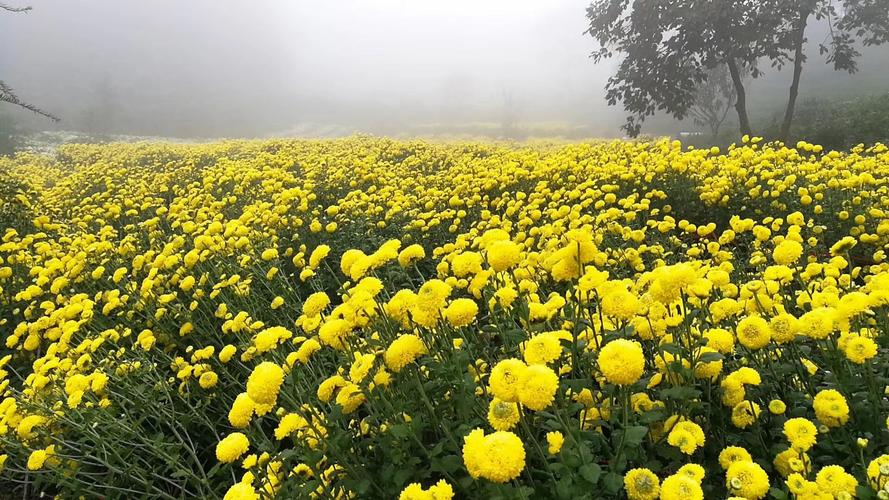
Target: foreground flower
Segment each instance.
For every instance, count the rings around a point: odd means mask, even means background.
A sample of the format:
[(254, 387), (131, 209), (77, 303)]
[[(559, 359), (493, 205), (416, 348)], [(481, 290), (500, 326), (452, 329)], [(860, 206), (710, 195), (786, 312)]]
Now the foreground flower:
[(27, 461), (27, 469), (31, 471), (37, 471), (44, 467), (45, 463), (55, 454), (55, 445), (51, 445), (44, 449), (39, 449), (32, 451)]
[(559, 453), (564, 443), (564, 438), (561, 432), (555, 431), (546, 434), (546, 438), (548, 445), (548, 453), (551, 455), (555, 455)]
[(758, 316), (749, 316), (740, 321), (737, 328), (737, 334), (738, 342), (745, 347), (752, 350), (760, 349), (766, 346), (769, 342), (771, 338), (771, 330), (768, 322), (764, 319)]
[(599, 367), (608, 382), (618, 385), (631, 385), (641, 378), (645, 365), (644, 354), (640, 345), (636, 342), (623, 339), (618, 339), (610, 342), (601, 349), (598, 358)]
[(507, 402), (495, 397), (491, 402), (489, 406), (488, 417), (488, 421), (495, 430), (502, 431), (509, 431), (519, 422), (520, 416), (518, 405), (513, 402)]
[(504, 401), (511, 402), (518, 402), (518, 392), (520, 388), (520, 380), (522, 380), (525, 372), (528, 368), (522, 360), (514, 359), (506, 359), (497, 363), (491, 372), (489, 382), (491, 392), (498, 398)]
[(726, 472), (726, 487), (731, 494), (753, 500), (759, 500), (767, 495), (769, 488), (769, 481), (768, 476), (764, 470), (757, 464), (753, 462), (741, 461), (732, 464)]
[(256, 403), (264, 405), (273, 405), (276, 401), (279, 390), (284, 378), (284, 370), (277, 364), (265, 361), (256, 366), (247, 381), (247, 395)]
[(518, 397), (520, 403), (530, 409), (536, 411), (542, 411), (551, 405), (559, 386), (559, 379), (557, 374), (551, 369), (544, 365), (531, 365), (525, 369), (519, 382)]
[(505, 483), (517, 477), (525, 467), (525, 453), (523, 444), (520, 438), (511, 432), (497, 431), (486, 436), (482, 429), (476, 429), (464, 438), (463, 459), (468, 472), (474, 479), (483, 478), (498, 483)]
[(832, 389), (827, 389), (819, 392), (815, 397), (812, 404), (819, 422), (828, 427), (838, 427), (846, 423), (849, 418), (849, 407), (844, 396), (839, 391)]
[(461, 298), (453, 301), (444, 311), (444, 316), (451, 325), (455, 327), (462, 327), (470, 324), (475, 318), (478, 312), (478, 306), (473, 300), (465, 298)]
[(685, 475), (674, 474), (666, 478), (661, 485), (660, 500), (703, 500), (704, 497), (702, 488), (698, 482)]
[(454, 492), (452, 486), (444, 480), (441, 480), (427, 490), (423, 489), (422, 485), (418, 483), (410, 483), (400, 494), (398, 500), (451, 500), (454, 496)]
[(624, 486), (629, 500), (657, 500), (660, 494), (660, 482), (657, 476), (650, 470), (646, 468), (632, 469), (625, 474), (624, 479)]
[(783, 265), (789, 265), (795, 263), (800, 257), (802, 255), (803, 249), (802, 245), (797, 241), (789, 239), (785, 239), (774, 248), (773, 257), (776, 263)]
[(228, 417), (229, 423), (236, 428), (242, 429), (249, 425), (255, 410), (255, 403), (246, 392), (238, 394), (229, 412)]
[(737, 462), (752, 461), (752, 457), (748, 451), (744, 448), (736, 446), (730, 446), (723, 449), (718, 456), (718, 460), (721, 467), (726, 470), (733, 464)]
[(426, 348), (421, 339), (415, 335), (409, 334), (404, 334), (395, 339), (386, 350), (384, 356), (384, 360), (388, 368), (393, 372), (398, 373), (406, 366), (414, 361), (422, 354), (426, 352)]
[(258, 500), (259, 496), (255, 489), (250, 484), (244, 483), (237, 483), (229, 488), (224, 497), (223, 500)]
[(828, 465), (821, 469), (816, 476), (815, 482), (822, 491), (831, 495), (835, 498), (853, 498), (856, 493), (858, 485), (858, 481), (841, 466), (837, 465)]
[(684, 453), (690, 455), (694, 453), (696, 449), (704, 445), (705, 441), (705, 436), (700, 426), (690, 421), (680, 421), (673, 426), (668, 435), (668, 443), (678, 448)]
[(800, 451), (807, 451), (816, 443), (818, 430), (815, 425), (807, 419), (803, 418), (793, 418), (788, 420), (784, 424), (784, 433), (793, 448)]
[(878, 490), (883, 489), (889, 482), (889, 454), (884, 454), (872, 460), (868, 465), (866, 470), (868, 478), (872, 487)]
[(234, 432), (227, 436), (217, 444), (216, 451), (217, 460), (224, 463), (230, 463), (236, 460), (247, 451), (249, 444), (248, 438), (243, 434), (239, 432)]
[(684, 475), (689, 477), (698, 483), (701, 484), (706, 476), (706, 472), (702, 466), (698, 464), (690, 463), (684, 465), (677, 470), (676, 475)]

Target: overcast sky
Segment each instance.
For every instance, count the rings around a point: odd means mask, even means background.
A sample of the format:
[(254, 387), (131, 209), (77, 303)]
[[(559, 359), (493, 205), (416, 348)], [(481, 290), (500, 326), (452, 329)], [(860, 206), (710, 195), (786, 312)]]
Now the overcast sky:
[[(8, 5), (33, 5), (33, 11), (21, 14), (0, 12), (0, 77), (27, 99), (63, 117), (59, 128), (172, 136), (258, 136), (294, 133), (324, 133), (326, 126), (341, 134), (358, 130), (388, 133), (417, 130), (417, 126), (508, 122), (585, 127), (593, 135), (616, 135), (622, 120), (622, 110), (604, 105), (603, 88), (615, 62), (596, 65), (588, 58), (596, 43), (585, 32), (587, 0), (48, 0), (5, 0)], [(870, 90), (889, 87), (889, 73), (863, 63), (861, 75), (870, 76)], [(807, 65), (802, 93), (826, 89), (833, 78), (812, 77)], [(5, 106), (2, 110), (37, 128), (51, 125)], [(778, 78), (766, 89), (783, 98), (787, 82)], [(753, 87), (751, 108), (774, 105), (758, 97)], [(839, 79), (836, 88), (848, 88), (847, 80)]]
[[(349, 0), (305, 1), (157, 0), (149, 2), (130, 0), (33, 0), (34, 10), (26, 14), (0, 14), (0, 75), (22, 95), (51, 109), (62, 109), (69, 120), (80, 121), (95, 108), (114, 108), (114, 119), (137, 131), (177, 132), (205, 128), (211, 133), (267, 133), (306, 121), (366, 127), (376, 123), (500, 122), (507, 106), (520, 121), (594, 122), (603, 110), (602, 90), (608, 70), (594, 65), (588, 57), (595, 44), (585, 35), (585, 0)], [(229, 125), (205, 123), (218, 120), (242, 122)], [(142, 125), (130, 123), (138, 115), (145, 117)]]

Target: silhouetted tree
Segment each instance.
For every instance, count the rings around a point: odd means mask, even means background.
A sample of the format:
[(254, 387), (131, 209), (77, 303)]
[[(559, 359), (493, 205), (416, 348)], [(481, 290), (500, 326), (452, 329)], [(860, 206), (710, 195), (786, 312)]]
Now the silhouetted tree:
[(717, 138), (720, 129), (730, 112), (733, 108), (737, 99), (737, 93), (729, 71), (727, 65), (721, 65), (708, 71), (706, 79), (697, 90), (694, 104), (689, 110), (695, 124), (709, 129), (713, 140)]
[(606, 83), (606, 99), (611, 106), (621, 102), (629, 115), (623, 128), (632, 136), (638, 135), (643, 121), (658, 110), (678, 119), (684, 119), (694, 104), (699, 85), (705, 81), (709, 70), (721, 64), (728, 66), (737, 94), (735, 105), (742, 133), (751, 133), (746, 104), (746, 95), (741, 75), (745, 68), (757, 76), (756, 61), (763, 56), (780, 57), (780, 53), (772, 52), (775, 42), (772, 38), (779, 25), (776, 21), (768, 22), (769, 4), (778, 0), (637, 0), (594, 0), (586, 10), (590, 25), (587, 32), (597, 40), (600, 46), (591, 56), (597, 62), (622, 53), (623, 57), (616, 72)]
[(501, 89), (501, 99), (502, 103), (501, 114), (501, 133), (504, 138), (515, 138), (517, 131), (518, 111), (512, 90), (507, 90), (505, 87)]
[(859, 42), (866, 46), (879, 45), (889, 41), (889, 0), (841, 0), (839, 10), (832, 0), (781, 0), (775, 15), (782, 19), (784, 26), (779, 32), (778, 42), (781, 50), (792, 54), (793, 72), (787, 103), (779, 135), (780, 140), (786, 140), (789, 136), (796, 104), (803, 65), (807, 58), (804, 50), (807, 40), (805, 32), (810, 19), (826, 20), (829, 28), (829, 33), (826, 41), (819, 43), (819, 52), (826, 57), (827, 62), (833, 65), (835, 70), (853, 73), (857, 70), (857, 58), (861, 55), (856, 46)]
[(854, 71), (857, 52), (854, 44), (876, 45), (889, 41), (889, 3), (885, 0), (836, 0), (837, 8), (832, 0), (635, 0), (594, 0), (586, 10), (590, 25), (587, 32), (599, 42), (600, 48), (591, 55), (596, 62), (621, 53), (624, 57), (616, 72), (606, 83), (606, 100), (612, 105), (621, 102), (629, 113), (624, 129), (631, 135), (637, 135), (645, 118), (660, 110), (680, 120), (686, 116), (694, 104), (699, 85), (706, 81), (710, 70), (722, 64), (727, 66), (736, 93), (735, 104), (741, 134), (751, 134), (743, 77), (746, 70), (755, 78), (761, 74), (756, 63), (763, 59), (778, 69), (792, 61), (794, 70), (781, 136), (789, 133), (804, 60), (805, 28), (811, 18), (828, 20), (831, 30), (830, 40), (820, 48), (836, 69)]

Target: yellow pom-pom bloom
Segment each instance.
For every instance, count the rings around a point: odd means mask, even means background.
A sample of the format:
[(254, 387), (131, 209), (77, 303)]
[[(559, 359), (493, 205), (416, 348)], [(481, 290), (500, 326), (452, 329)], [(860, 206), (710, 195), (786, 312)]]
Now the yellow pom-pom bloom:
[(398, 256), (399, 265), (403, 267), (407, 267), (416, 262), (423, 259), (426, 256), (424, 248), (418, 244), (412, 244), (403, 249)]
[(517, 244), (508, 240), (500, 240), (492, 243), (487, 249), (486, 257), (491, 269), (497, 272), (505, 271), (517, 265), (521, 259), (521, 247)]
[(608, 382), (618, 385), (630, 385), (641, 379), (645, 366), (645, 360), (642, 348), (639, 343), (623, 339), (618, 339), (610, 342), (602, 348), (598, 356), (598, 362), (599, 368)]
[(223, 498), (223, 500), (258, 500), (259, 496), (255, 489), (248, 483), (240, 482), (242, 483), (237, 483), (230, 487)]
[(646, 468), (636, 468), (628, 471), (624, 477), (624, 486), (629, 500), (658, 500), (661, 490), (659, 478), (650, 470)]
[(534, 336), (524, 344), (523, 356), (525, 361), (530, 365), (537, 364), (548, 364), (558, 360), (562, 353), (562, 346), (558, 332), (544, 332)]
[(418, 336), (411, 334), (403, 334), (393, 341), (385, 351), (384, 358), (387, 367), (393, 372), (398, 373), (406, 366), (414, 361), (421, 355), (428, 351), (422, 341)]
[(491, 393), (496, 397), (504, 401), (511, 402), (518, 402), (518, 397), (519, 383), (528, 367), (525, 363), (517, 359), (512, 358), (498, 362), (490, 373), (489, 384)]
[(249, 396), (246, 392), (238, 394), (229, 412), (228, 417), (230, 423), (233, 427), (241, 429), (247, 427), (254, 413), (256, 404)]
[(205, 389), (209, 389), (215, 387), (218, 382), (218, 376), (215, 372), (209, 371), (201, 374), (199, 378), (199, 384), (201, 388)]
[(793, 449), (801, 451), (807, 451), (816, 443), (818, 431), (816, 426), (808, 419), (798, 417), (789, 419), (783, 424), (783, 431)]
[(453, 327), (462, 327), (468, 325), (474, 321), (478, 312), (478, 306), (473, 300), (466, 298), (461, 298), (453, 301), (444, 311), (444, 317)]
[(241, 457), (249, 448), (249, 440), (245, 435), (239, 432), (235, 432), (228, 435), (217, 444), (216, 449), (216, 456), (218, 461), (225, 463), (230, 463)]
[(872, 460), (868, 465), (866, 470), (868, 478), (872, 487), (878, 490), (883, 489), (889, 482), (889, 454), (884, 454)]
[(548, 453), (551, 455), (555, 455), (559, 453), (564, 443), (564, 437), (561, 432), (555, 431), (547, 432), (546, 436), (548, 447)]
[(495, 397), (489, 405), (489, 409), (487, 415), (488, 421), (495, 430), (502, 431), (509, 431), (519, 422), (520, 416), (518, 405), (513, 402), (507, 402)]
[(700, 484), (686, 475), (675, 474), (666, 478), (661, 485), (661, 489), (660, 500), (703, 500), (704, 496)]
[(519, 476), (525, 466), (525, 455), (524, 446), (520, 438), (511, 432), (498, 431), (486, 436), (481, 429), (474, 429), (465, 439), (463, 450), (464, 463), (470, 475), (474, 478), (483, 478), (498, 483), (505, 483)]
[(856, 494), (856, 490), (859, 482), (840, 465), (827, 465), (817, 473), (815, 481), (821, 491), (830, 495), (834, 498), (854, 498)]
[(27, 469), (31, 471), (36, 471), (43, 468), (48, 456), (46, 450), (42, 449), (32, 451), (27, 461)]
[(559, 377), (552, 369), (544, 365), (532, 365), (525, 368), (519, 381), (517, 394), (520, 403), (524, 406), (535, 411), (540, 411), (545, 409), (552, 404), (554, 398), (559, 386)]
[(834, 389), (826, 389), (819, 392), (815, 397), (813, 401), (813, 406), (817, 418), (820, 423), (829, 427), (838, 427), (848, 422), (850, 409), (844, 396), (838, 391)]
[(794, 263), (799, 259), (803, 252), (803, 248), (801, 244), (795, 240), (785, 239), (775, 247), (773, 254), (773, 258), (778, 265), (789, 265)]
[(755, 462), (744, 461), (733, 463), (726, 472), (726, 488), (731, 494), (752, 500), (758, 500), (763, 498), (767, 495), (769, 488), (769, 479), (767, 473)]
[(730, 446), (723, 449), (718, 456), (718, 460), (721, 467), (726, 470), (733, 464), (737, 462), (752, 461), (752, 457), (746, 449), (736, 446)]
[(737, 334), (738, 342), (745, 347), (752, 350), (760, 349), (766, 346), (769, 342), (771, 338), (771, 330), (768, 323), (764, 318), (757, 316), (748, 316), (741, 320), (737, 327)]
[(247, 394), (255, 403), (263, 405), (272, 405), (275, 403), (280, 387), (283, 382), (284, 372), (280, 366), (271, 362), (263, 362), (256, 366), (247, 381)]

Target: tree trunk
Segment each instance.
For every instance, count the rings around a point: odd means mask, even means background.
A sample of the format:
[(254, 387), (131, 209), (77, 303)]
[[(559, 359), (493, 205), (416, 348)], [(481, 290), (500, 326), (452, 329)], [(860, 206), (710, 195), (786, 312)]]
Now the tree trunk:
[(809, 13), (808, 11), (800, 11), (797, 28), (796, 37), (794, 41), (795, 47), (793, 75), (792, 82), (790, 88), (788, 100), (780, 132), (779, 138), (782, 142), (786, 142), (789, 138), (795, 107), (796, 100), (798, 96), (801, 73), (804, 57), (803, 46), (805, 38), (805, 29)]
[(740, 72), (734, 57), (729, 57), (726, 62), (729, 68), (730, 73), (737, 95), (735, 105), (739, 120), (740, 133), (743, 135), (752, 135), (752, 132), (746, 107), (746, 94)]

